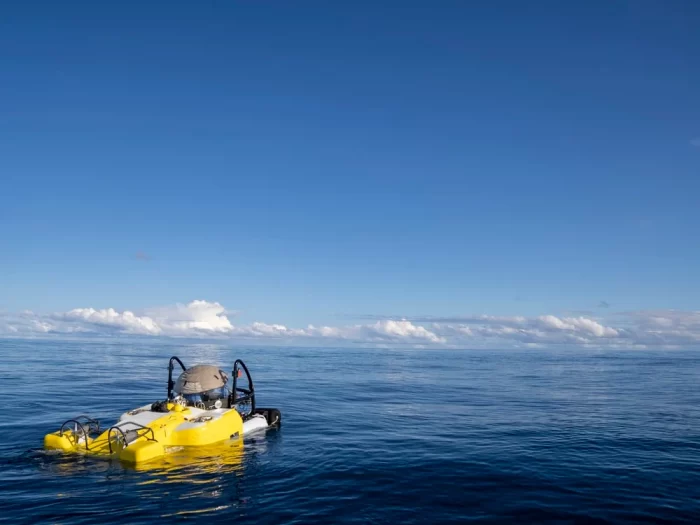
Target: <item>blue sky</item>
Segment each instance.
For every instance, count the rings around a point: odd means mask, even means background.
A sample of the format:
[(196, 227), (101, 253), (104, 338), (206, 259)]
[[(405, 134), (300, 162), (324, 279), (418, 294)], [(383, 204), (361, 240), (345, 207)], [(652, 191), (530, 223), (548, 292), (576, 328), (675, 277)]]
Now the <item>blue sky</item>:
[(618, 1), (584, 2), (256, 2), (25, 2), (4, 6), (0, 32), (0, 309), (10, 313), (28, 309), (43, 315), (83, 308), (135, 311), (201, 299), (238, 311), (239, 322), (334, 325), (368, 316), (563, 316), (583, 310), (590, 316), (632, 311), (699, 309), (700, 225), (700, 112), (700, 6), (695, 2)]

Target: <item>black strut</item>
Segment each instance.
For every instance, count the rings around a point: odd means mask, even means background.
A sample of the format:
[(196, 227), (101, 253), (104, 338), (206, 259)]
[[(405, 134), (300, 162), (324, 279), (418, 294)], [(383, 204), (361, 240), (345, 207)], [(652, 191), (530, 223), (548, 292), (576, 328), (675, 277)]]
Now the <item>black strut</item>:
[(183, 371), (186, 371), (186, 367), (178, 357), (172, 356), (169, 361), (168, 370), (167, 400), (171, 400), (174, 386), (173, 376), (174, 362), (176, 361), (181, 367)]

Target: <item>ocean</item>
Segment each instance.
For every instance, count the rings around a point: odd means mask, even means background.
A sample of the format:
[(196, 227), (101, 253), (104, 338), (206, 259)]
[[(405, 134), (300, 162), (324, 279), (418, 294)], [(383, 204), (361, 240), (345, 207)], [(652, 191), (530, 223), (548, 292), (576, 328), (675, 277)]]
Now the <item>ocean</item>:
[[(101, 342), (0, 340), (0, 517), (10, 523), (154, 523), (180, 521), (259, 523), (581, 523), (700, 522), (700, 353), (687, 351), (621, 351), (585, 349), (527, 350), (438, 350), (343, 348), (236, 348), (219, 343), (154, 342), (125, 339)], [(211, 363), (230, 369), (236, 357), (244, 360), (254, 376), (258, 405), (282, 410), (283, 427), (245, 439), (243, 448), (227, 443), (196, 458), (177, 457), (153, 468), (132, 469), (115, 462), (43, 452), (42, 437), (76, 414), (88, 414), (108, 425), (127, 409), (165, 398), (169, 356), (178, 355), (186, 364)]]

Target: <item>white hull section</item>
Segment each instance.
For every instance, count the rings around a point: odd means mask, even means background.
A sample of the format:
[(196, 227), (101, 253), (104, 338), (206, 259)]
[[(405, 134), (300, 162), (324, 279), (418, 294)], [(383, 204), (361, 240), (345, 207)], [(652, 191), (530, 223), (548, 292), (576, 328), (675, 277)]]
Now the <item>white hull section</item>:
[(243, 435), (245, 436), (258, 431), (268, 428), (268, 424), (266, 418), (262, 415), (256, 414), (243, 422)]

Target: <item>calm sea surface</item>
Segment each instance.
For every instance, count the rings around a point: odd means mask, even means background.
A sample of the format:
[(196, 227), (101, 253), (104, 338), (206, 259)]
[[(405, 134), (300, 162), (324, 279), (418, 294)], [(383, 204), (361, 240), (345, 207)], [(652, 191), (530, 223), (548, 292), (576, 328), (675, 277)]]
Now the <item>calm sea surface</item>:
[[(105, 343), (0, 341), (0, 521), (19, 523), (142, 523), (227, 520), (242, 523), (334, 523), (597, 522), (700, 522), (700, 353), (681, 352), (543, 351), (442, 351), (367, 349), (234, 348), (213, 344), (157, 344), (125, 341)], [(125, 410), (165, 397), (167, 359), (178, 354), (186, 364), (215, 363), (230, 368), (236, 357), (244, 359), (253, 373), (259, 405), (279, 408), (284, 416), (282, 429), (245, 440), (243, 449), (230, 443), (188, 458), (177, 454), (153, 468), (134, 470), (114, 462), (44, 453), (42, 435), (57, 428), (64, 420), (84, 412), (110, 424)]]

